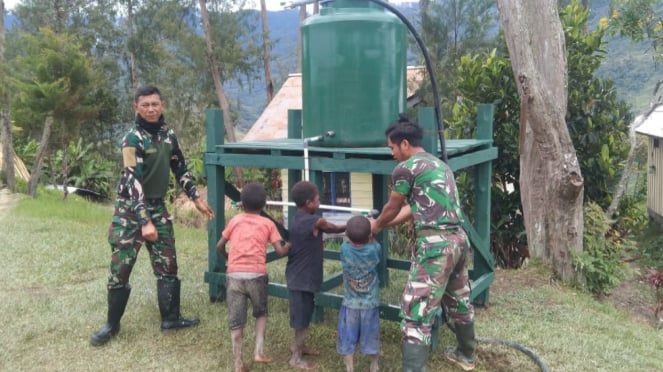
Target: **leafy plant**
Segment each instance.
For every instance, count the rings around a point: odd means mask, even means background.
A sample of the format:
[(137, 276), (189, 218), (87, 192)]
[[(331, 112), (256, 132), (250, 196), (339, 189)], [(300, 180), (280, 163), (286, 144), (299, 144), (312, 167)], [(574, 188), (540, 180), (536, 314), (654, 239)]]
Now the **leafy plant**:
[(596, 295), (605, 295), (625, 277), (629, 270), (622, 260), (623, 252), (630, 242), (611, 227), (613, 222), (607, 218), (604, 211), (598, 204), (591, 202), (584, 207), (584, 232), (583, 241), (584, 249), (580, 252), (571, 252), (572, 264), (580, 275), (578, 279), (579, 286)]
[(395, 226), (388, 231), (390, 253), (400, 257), (410, 257), (412, 249), (416, 243), (414, 224), (411, 221)]
[[(50, 163), (48, 168), (45, 173), (53, 182), (59, 185), (64, 184), (97, 192), (102, 195), (107, 196), (112, 192), (113, 182), (115, 175), (114, 169), (115, 165), (113, 162), (103, 159), (98, 153), (94, 151), (94, 146), (90, 143), (83, 145), (82, 139), (79, 138), (77, 142), (69, 144), (66, 149), (66, 157), (63, 150), (58, 150)], [(63, 170), (66, 169), (66, 176)]]

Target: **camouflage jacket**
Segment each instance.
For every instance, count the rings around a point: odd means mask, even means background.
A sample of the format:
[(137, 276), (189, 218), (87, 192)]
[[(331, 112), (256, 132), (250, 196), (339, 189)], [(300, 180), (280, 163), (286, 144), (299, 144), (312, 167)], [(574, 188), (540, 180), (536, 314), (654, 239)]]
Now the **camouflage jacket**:
[(432, 229), (437, 230), (458, 226), (461, 222), (462, 214), (453, 172), (444, 162), (429, 153), (423, 152), (415, 155), (397, 165), (392, 174), (392, 182), (394, 191), (406, 196), (413, 215), (416, 230)]
[(154, 135), (135, 125), (126, 133), (122, 142), (123, 168), (117, 190), (117, 198), (126, 199), (131, 201), (132, 208), (138, 217), (141, 225), (147, 222), (149, 217), (145, 205), (145, 199), (159, 199), (164, 198), (168, 189), (169, 177), (169, 171), (173, 173), (178, 183), (190, 199), (194, 200), (199, 197), (191, 174), (188, 170), (184, 156), (179, 146), (177, 138), (173, 130), (165, 124)]

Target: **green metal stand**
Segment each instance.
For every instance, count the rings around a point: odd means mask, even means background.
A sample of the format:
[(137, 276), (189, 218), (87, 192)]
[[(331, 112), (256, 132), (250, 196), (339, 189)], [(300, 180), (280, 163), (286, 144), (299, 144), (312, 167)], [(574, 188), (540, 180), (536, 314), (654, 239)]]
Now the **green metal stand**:
[[(210, 299), (214, 301), (225, 299), (225, 278), (226, 262), (216, 252), (215, 244), (225, 224), (224, 195), (235, 201), (239, 200), (239, 192), (225, 180), (225, 167), (257, 167), (288, 170), (288, 190), (301, 178), (304, 167), (303, 146), (301, 135), (302, 116), (300, 110), (290, 110), (288, 116), (288, 133), (295, 134), (286, 139), (232, 143), (224, 144), (224, 129), (221, 109), (210, 109), (206, 115), (207, 147), (204, 160), (208, 183), (208, 199), (217, 216), (208, 226), (208, 248), (209, 266), (204, 275), (205, 282), (209, 284)], [(472, 167), (475, 177), (475, 212), (472, 223), (468, 222), (463, 226), (467, 232), (474, 250), (473, 269), (469, 272), (472, 285), (470, 298), (476, 305), (487, 305), (489, 296), (489, 288), (494, 279), (494, 260), (490, 252), (490, 194), (492, 161), (497, 158), (497, 148), (492, 145), (492, 121), (494, 109), (493, 105), (479, 105), (477, 120), (477, 139), (446, 140), (448, 164), (455, 171)], [(375, 207), (380, 208), (387, 202), (389, 178), (396, 163), (387, 147), (355, 148), (329, 148), (310, 146), (309, 151), (309, 168), (311, 172), (311, 182), (319, 184), (321, 172), (344, 172), (371, 173), (373, 182), (373, 201)], [(336, 273), (324, 279), (321, 290), (316, 296), (316, 312), (313, 320), (322, 320), (324, 307), (340, 308), (342, 296), (326, 292), (343, 284), (341, 273)], [(418, 120), (425, 132), (424, 148), (429, 152), (439, 154), (437, 132), (433, 108), (424, 108), (419, 111)], [(388, 258), (388, 241), (384, 232), (378, 238), (382, 245), (384, 261), (379, 269), (381, 286), (389, 286), (389, 269), (409, 271), (410, 261)], [(391, 304), (382, 304), (379, 311), (383, 319), (399, 321), (399, 307)], [(269, 282), (269, 292), (272, 296), (287, 298), (286, 284)], [(338, 252), (325, 251), (325, 259), (339, 259)], [(280, 258), (273, 252), (269, 252), (267, 259), (268, 263)], [(288, 214), (289, 223), (296, 211), (291, 207)]]

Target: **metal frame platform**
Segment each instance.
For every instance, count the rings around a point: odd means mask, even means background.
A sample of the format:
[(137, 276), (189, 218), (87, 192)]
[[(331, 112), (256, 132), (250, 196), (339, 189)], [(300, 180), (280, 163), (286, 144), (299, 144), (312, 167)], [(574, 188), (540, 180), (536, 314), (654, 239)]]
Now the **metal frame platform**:
[[(225, 260), (216, 253), (215, 245), (225, 224), (224, 195), (235, 201), (239, 201), (239, 191), (225, 180), (225, 167), (252, 167), (288, 170), (288, 190), (301, 178), (304, 167), (304, 147), (302, 138), (294, 138), (231, 143), (224, 143), (223, 115), (221, 109), (208, 110), (206, 118), (207, 136), (207, 148), (204, 161), (208, 184), (208, 202), (216, 212), (216, 218), (208, 224), (208, 270), (204, 275), (205, 282), (209, 284), (210, 299), (216, 301), (225, 299)], [(490, 198), (492, 161), (497, 158), (497, 148), (493, 146), (492, 133), (493, 105), (480, 105), (477, 117), (477, 139), (445, 140), (448, 162), (453, 171), (470, 168), (475, 173), (474, 198), (475, 212), (472, 218), (473, 223), (464, 226), (474, 249), (474, 264), (470, 274), (472, 285), (471, 299), (475, 304), (484, 305), (488, 303), (489, 287), (494, 278), (494, 260), (490, 252)], [(379, 209), (387, 202), (389, 178), (396, 163), (387, 147), (347, 148), (310, 146), (307, 150), (309, 155), (310, 180), (320, 186), (320, 176), (322, 171), (372, 173), (374, 207)], [(326, 292), (342, 284), (342, 273), (336, 273), (325, 278), (320, 292), (316, 294), (316, 320), (322, 319), (324, 307), (340, 308), (342, 296)], [(428, 107), (418, 111), (418, 120), (426, 134), (423, 146), (429, 152), (441, 155), (434, 117), (434, 111)], [(409, 270), (410, 264), (409, 260), (393, 259), (388, 257), (389, 246), (384, 232), (378, 238), (382, 245), (384, 261), (379, 269), (381, 286), (389, 286), (389, 269)], [(288, 120), (288, 133), (301, 133), (302, 114), (300, 110), (290, 110)], [(380, 308), (382, 319), (400, 320), (398, 306), (383, 303)], [(284, 283), (269, 282), (269, 294), (287, 299), (287, 289)], [(325, 259), (339, 259), (339, 252), (325, 251)], [(274, 252), (270, 252), (267, 259), (268, 263), (280, 258)], [(294, 209), (287, 215), (294, 216)]]

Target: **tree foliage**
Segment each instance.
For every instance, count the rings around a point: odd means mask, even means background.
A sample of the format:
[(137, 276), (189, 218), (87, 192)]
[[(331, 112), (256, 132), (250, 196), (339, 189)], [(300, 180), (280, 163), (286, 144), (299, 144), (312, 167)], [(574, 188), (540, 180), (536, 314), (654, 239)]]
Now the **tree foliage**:
[[(418, 3), (420, 7), (420, 33), (433, 62), (439, 88), (443, 117), (449, 116), (452, 105), (456, 99), (458, 75), (454, 73), (462, 55), (477, 54), (488, 51), (496, 46), (497, 31), (499, 27), (493, 0), (423, 0)], [(422, 90), (424, 101), (432, 103), (433, 99), (430, 86), (425, 81)], [(421, 53), (416, 49), (417, 55)]]
[[(40, 137), (44, 128), (44, 118), (53, 107), (55, 146), (63, 152), (70, 140), (65, 136), (83, 137), (84, 143), (94, 143), (94, 150), (107, 159), (117, 159), (117, 146), (122, 135), (133, 121), (133, 71), (138, 84), (152, 84), (160, 86), (167, 104), (166, 120), (177, 132), (185, 153), (196, 157), (204, 136), (204, 115), (206, 108), (219, 106), (205, 56), (205, 42), (200, 25), (200, 14), (196, 11), (197, 1), (191, 0), (182, 1), (104, 0), (92, 2), (81, 0), (25, 0), (14, 8), (15, 24), (8, 34), (7, 55), (8, 77), (14, 82), (13, 91), (17, 93), (11, 107), (16, 122), (22, 130), (16, 135), (18, 144)], [(260, 32), (255, 28), (258, 13), (241, 11), (245, 2), (241, 0), (214, 0), (208, 2), (220, 73), (227, 84), (250, 87), (261, 68)], [(61, 38), (76, 44), (74, 56), (85, 60), (86, 68), (95, 71), (93, 75), (81, 73), (72, 80), (46, 83), (37, 79), (31, 82), (29, 70), (35, 70), (37, 64), (47, 65), (55, 53), (41, 55), (36, 52), (43, 46), (53, 42), (53, 38)], [(75, 92), (76, 78), (89, 80), (89, 89)], [(231, 101), (229, 107), (233, 120), (237, 118), (239, 102)], [(48, 151), (47, 157), (55, 156), (55, 151)], [(51, 30), (52, 36), (45, 34), (46, 29)], [(53, 165), (55, 159), (46, 159)]]
[(654, 61), (663, 61), (663, 53), (662, 49), (663, 43), (663, 4), (657, 0), (615, 0), (612, 5), (614, 10), (609, 19), (602, 19), (602, 24), (609, 25), (612, 31), (621, 35), (626, 36), (636, 41), (649, 41), (650, 48), (647, 52), (651, 54)]

